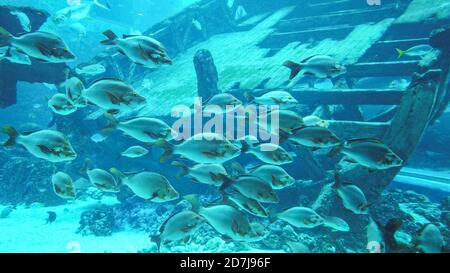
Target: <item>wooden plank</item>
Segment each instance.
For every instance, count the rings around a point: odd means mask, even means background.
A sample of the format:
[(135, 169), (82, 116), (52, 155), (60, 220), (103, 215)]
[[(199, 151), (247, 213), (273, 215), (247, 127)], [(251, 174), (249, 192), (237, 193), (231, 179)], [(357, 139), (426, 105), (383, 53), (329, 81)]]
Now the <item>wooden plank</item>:
[(312, 104), (339, 105), (343, 104), (354, 105), (395, 105), (399, 104), (404, 93), (404, 91), (398, 90), (382, 90), (384, 89), (376, 90), (357, 89), (339, 90), (319, 90), (315, 89), (307, 90), (303, 89), (301, 90), (292, 90), (291, 93), (301, 104)]
[(378, 77), (401, 76), (410, 76), (419, 69), (419, 61), (412, 60), (410, 61), (403, 61), (381, 62), (359, 63), (347, 67), (347, 73), (342, 77), (355, 77), (359, 78), (368, 77)]
[(390, 125), (390, 122), (367, 122), (347, 121), (343, 121), (329, 120), (329, 129), (333, 132), (339, 137), (343, 140), (353, 139), (358, 138), (365, 138), (369, 137), (380, 138), (385, 134)]

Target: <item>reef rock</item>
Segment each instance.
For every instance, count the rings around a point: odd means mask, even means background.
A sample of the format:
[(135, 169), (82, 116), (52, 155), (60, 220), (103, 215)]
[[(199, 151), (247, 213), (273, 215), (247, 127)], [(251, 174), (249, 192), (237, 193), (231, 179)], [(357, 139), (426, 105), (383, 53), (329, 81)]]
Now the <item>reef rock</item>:
[(85, 236), (89, 235), (102, 236), (108, 236), (112, 235), (113, 231), (115, 228), (115, 224), (114, 213), (113, 208), (106, 206), (101, 206), (101, 207), (83, 212), (79, 223), (80, 225), (76, 233), (80, 233)]

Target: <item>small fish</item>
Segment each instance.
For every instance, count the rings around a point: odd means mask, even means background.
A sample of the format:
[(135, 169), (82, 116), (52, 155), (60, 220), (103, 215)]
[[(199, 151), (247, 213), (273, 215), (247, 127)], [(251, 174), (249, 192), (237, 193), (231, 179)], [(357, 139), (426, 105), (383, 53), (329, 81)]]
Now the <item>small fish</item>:
[(305, 207), (293, 207), (282, 212), (277, 215), (278, 218), (298, 228), (313, 228), (324, 224), (324, 219), (313, 210), (309, 208)]
[(0, 131), (8, 135), (9, 139), (2, 145), (5, 147), (9, 147), (18, 144), (24, 147), (30, 153), (34, 156), (51, 162), (55, 162), (71, 161), (76, 159), (77, 155), (67, 137), (63, 134), (61, 132), (49, 130), (43, 130), (27, 134), (19, 134), (14, 127), (6, 125), (0, 128)]
[(87, 174), (91, 183), (97, 188), (101, 190), (101, 191), (115, 193), (119, 192), (119, 186), (116, 180), (113, 175), (112, 175), (106, 171), (101, 169), (94, 169), (92, 170), (87, 170)]
[(71, 114), (77, 111), (77, 107), (74, 105), (72, 103), (65, 94), (55, 94), (48, 102), (48, 106), (55, 114), (66, 116)]
[(180, 168), (184, 171), (176, 177), (180, 178), (183, 176), (189, 175), (195, 182), (206, 184), (218, 187), (222, 186), (224, 182), (224, 177), (228, 176), (226, 169), (220, 164), (197, 164), (191, 167), (189, 167), (183, 163), (175, 161), (170, 164)]
[(343, 219), (336, 217), (329, 216), (325, 216), (323, 217), (324, 221), (324, 226), (330, 227), (331, 228), (337, 231), (347, 232), (350, 231), (350, 228), (347, 222), (346, 223)]
[(165, 177), (160, 174), (152, 172), (144, 172), (128, 174), (124, 174), (115, 168), (111, 168), (110, 171), (122, 180), (123, 184), (127, 185), (137, 196), (150, 202), (160, 203), (167, 202), (175, 200), (179, 198), (179, 194)]
[(64, 199), (75, 199), (76, 197), (76, 193), (74, 184), (70, 176), (65, 173), (61, 172), (57, 172), (59, 173), (54, 174), (51, 179), (53, 187), (54, 192), (60, 197)]
[(264, 143), (259, 145), (255, 145), (251, 146), (243, 142), (242, 152), (252, 154), (260, 160), (268, 164), (275, 165), (282, 165), (289, 164), (293, 162), (293, 158), (290, 153), (289, 153), (282, 147), (278, 145), (269, 143)]
[(130, 147), (125, 151), (121, 153), (122, 156), (132, 158), (138, 158), (144, 156), (150, 152), (142, 146), (133, 146), (131, 147)]
[(170, 158), (172, 154), (178, 154), (197, 163), (212, 164), (221, 164), (234, 158), (240, 155), (241, 149), (226, 139), (221, 135), (213, 133), (203, 133), (201, 134), (195, 135), (178, 145), (174, 146), (164, 140), (161, 140), (155, 143), (155, 145), (164, 149), (165, 151), (161, 158), (161, 162), (163, 162)]
[(344, 184), (341, 180), (339, 174), (335, 173), (335, 179), (336, 181), (334, 187), (337, 191), (338, 195), (342, 201), (344, 207), (352, 212), (356, 214), (368, 214), (368, 210), (371, 205), (367, 200), (363, 192), (360, 188), (355, 185), (351, 184)]
[(0, 60), (5, 59), (13, 63), (21, 64), (26, 65), (30, 65), (33, 63), (32, 62), (29, 57), (29, 56), (21, 52), (14, 47), (6, 47), (3, 55), (1, 57), (0, 55)]
[(192, 204), (192, 210), (207, 220), (208, 223), (218, 232), (224, 236), (233, 240), (240, 241), (245, 241), (249, 242), (262, 240), (264, 238), (261, 234), (261, 230), (254, 230), (246, 214), (232, 206), (226, 205), (215, 205), (208, 207), (202, 207), (199, 202), (198, 197), (194, 195), (189, 195), (184, 198)]
[(279, 190), (291, 186), (297, 181), (285, 171), (282, 167), (273, 165), (269, 165), (265, 164), (267, 165), (262, 165), (258, 166), (250, 171), (249, 174), (253, 176), (257, 177), (269, 184), (274, 189)]
[(103, 109), (114, 113), (118, 111), (130, 111), (140, 107), (146, 104), (146, 99), (137, 93), (131, 86), (120, 80), (116, 79), (100, 79), (92, 84), (89, 88), (84, 90), (82, 94), (85, 99)]
[(169, 243), (177, 242), (182, 241), (188, 241), (194, 232), (199, 228), (201, 224), (205, 223), (206, 221), (203, 217), (192, 211), (182, 211), (171, 216), (162, 224), (159, 230), (159, 235), (151, 236), (151, 240), (157, 244), (159, 252), (161, 247)]
[(290, 61), (286, 61), (283, 65), (291, 69), (291, 73), (289, 79), (292, 80), (301, 72), (305, 75), (312, 76), (319, 78), (326, 78), (330, 79), (346, 73), (346, 68), (335, 59), (332, 57), (325, 55), (315, 55), (303, 60), (300, 64)]
[(239, 207), (244, 210), (253, 215), (260, 217), (267, 217), (269, 216), (267, 210), (256, 200), (247, 197), (242, 194), (236, 190), (235, 190), (230, 193), (227, 192), (224, 198), (231, 201)]
[(344, 154), (347, 158), (345, 160), (352, 163), (357, 163), (369, 169), (369, 171), (378, 170), (383, 170), (403, 166), (403, 160), (381, 141), (373, 138), (364, 138), (360, 139), (348, 140), (342, 145), (334, 147), (330, 152), (330, 156), (340, 153)]
[(25, 32), (29, 32), (33, 29), (32, 28), (31, 22), (28, 16), (24, 13), (17, 10), (15, 10), (10, 12), (11, 15), (16, 16), (20, 23), (22, 27)]
[(433, 49), (434, 48), (429, 45), (428, 45), (422, 44), (424, 45), (417, 45), (406, 50), (401, 50), (403, 49), (396, 48), (396, 50), (398, 54), (398, 58), (400, 58), (404, 56), (417, 57), (423, 57), (432, 51)]
[(270, 185), (261, 179), (257, 177), (249, 175), (242, 175), (234, 179), (229, 179), (222, 185), (221, 189), (223, 192), (226, 188), (231, 187), (235, 189), (243, 195), (248, 198), (253, 199), (260, 202), (271, 203), (278, 203), (279, 199), (277, 195)]
[(215, 95), (206, 101), (205, 100), (204, 110), (203, 108), (204, 113), (214, 113), (214, 111), (208, 109), (212, 106), (217, 106), (221, 108), (224, 111), (230, 112), (236, 109), (237, 106), (243, 105), (241, 101), (231, 94), (227, 93), (222, 93)]
[(106, 115), (110, 123), (107, 127), (106, 127), (101, 131), (107, 132), (112, 130), (117, 129), (122, 131), (128, 135), (142, 142), (149, 143), (154, 143), (159, 140), (163, 139), (168, 141), (173, 139), (176, 134), (169, 125), (160, 119), (152, 118), (145, 117), (135, 118), (122, 122), (117, 121), (114, 117), (110, 115)]
[(135, 63), (147, 67), (153, 67), (155, 63), (156, 65), (164, 64), (172, 64), (172, 60), (168, 56), (166, 51), (163, 45), (158, 41), (150, 37), (144, 36), (124, 35), (123, 38), (119, 38), (113, 31), (108, 30), (103, 33), (108, 39), (101, 42), (104, 45), (113, 45), (117, 46), (119, 52), (127, 57)]
[(94, 64), (90, 65), (84, 66), (80, 68), (76, 68), (76, 73), (81, 75), (92, 76), (102, 74), (107, 71), (106, 70), (106, 69), (103, 65), (99, 64)]
[(56, 63), (62, 63), (74, 61), (76, 58), (61, 38), (52, 33), (40, 32), (35, 32), (27, 33), (19, 37), (14, 37), (11, 33), (0, 27), (0, 41), (4, 42), (6, 45), (14, 47), (20, 52), (43, 62)]
[(197, 29), (198, 31), (202, 31), (202, 25), (197, 19), (193, 18), (192, 20), (192, 24), (196, 30)]
[(305, 126), (317, 126), (325, 128), (328, 128), (329, 126), (329, 122), (320, 118), (320, 117), (313, 115), (309, 116), (307, 116), (303, 118), (303, 123), (304, 121)]
[(107, 138), (107, 136), (97, 133), (93, 135), (92, 135), (90, 139), (94, 142), (96, 143), (100, 143), (106, 140)]
[(315, 149), (330, 148), (335, 147), (341, 145), (340, 139), (332, 132), (328, 129), (323, 127), (316, 126), (312, 127), (307, 127), (303, 128), (293, 131), (291, 135), (288, 136), (289, 141), (301, 145)]
[(246, 98), (249, 103), (254, 103), (262, 105), (270, 106), (277, 105), (281, 107), (290, 107), (294, 106), (299, 103), (298, 102), (289, 92), (285, 91), (271, 91), (259, 97), (253, 97), (249, 92), (245, 93)]
[(84, 3), (75, 5), (72, 5), (57, 11), (51, 18), (53, 23), (58, 26), (66, 25), (70, 25), (75, 23), (88, 17), (89, 17), (91, 10), (94, 5), (104, 9), (110, 9), (110, 5), (106, 0), (102, 3), (98, 0), (93, 0), (88, 3)]
[(400, 90), (404, 90), (408, 88), (411, 82), (406, 79), (401, 79), (399, 80), (394, 80), (390, 83), (388, 87), (389, 89)]
[[(276, 110), (268, 114), (266, 114), (272, 118), (278, 118), (278, 126), (279, 126), (278, 130), (288, 134), (291, 134), (295, 130), (305, 127), (305, 124), (302, 117), (294, 111), (279, 109), (281, 110)], [(259, 121), (259, 127), (270, 133), (274, 128), (269, 128), (272, 126), (267, 126), (267, 124), (263, 124)], [(269, 120), (269, 117), (264, 117), (265, 120)], [(263, 119), (263, 117), (260, 117), (259, 120)], [(280, 134), (277, 130), (275, 133)]]
[(428, 223), (423, 226), (419, 231), (415, 239), (415, 248), (417, 252), (424, 253), (440, 253), (444, 247), (444, 240), (440, 231), (438, 227), (434, 224)]
[(57, 214), (56, 213), (52, 211), (49, 211), (47, 212), (48, 216), (46, 220), (46, 224), (50, 224), (54, 222), (56, 220), (57, 216)]

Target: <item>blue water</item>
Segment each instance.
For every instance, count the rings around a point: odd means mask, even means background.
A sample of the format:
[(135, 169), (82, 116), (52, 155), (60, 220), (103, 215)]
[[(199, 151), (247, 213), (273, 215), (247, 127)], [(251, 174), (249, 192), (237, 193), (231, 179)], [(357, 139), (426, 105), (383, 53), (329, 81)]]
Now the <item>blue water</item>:
[[(61, 132), (67, 137), (77, 154), (76, 159), (57, 163), (33, 156), (26, 144), (0, 148), (0, 252), (348, 252), (369, 252), (367, 245), (374, 238), (367, 238), (366, 227), (371, 219), (383, 225), (392, 218), (400, 218), (403, 222), (400, 232), (412, 242), (420, 227), (429, 223), (438, 226), (443, 247), (450, 242), (450, 155), (448, 147), (450, 114), (446, 111), (423, 131), (423, 136), (405, 157), (401, 168), (373, 171), (342, 161), (343, 156), (328, 157), (329, 148), (322, 149), (298, 147), (289, 141), (281, 144), (293, 161), (280, 166), (296, 181), (290, 187), (274, 190), (280, 201), (275, 203), (260, 202), (269, 215), (259, 218), (233, 203), (218, 187), (197, 182), (188, 176), (179, 177), (180, 169), (171, 165), (173, 161), (181, 161), (192, 168), (196, 159), (174, 154), (167, 162), (159, 162), (163, 151), (160, 145), (143, 142), (117, 129), (106, 132), (108, 110), (93, 101), (68, 115), (57, 114), (47, 104), (56, 93), (66, 94), (65, 78), (78, 77), (86, 88), (105, 78), (118, 79), (128, 85), (147, 101), (140, 107), (114, 113), (117, 120), (124, 121), (139, 117), (149, 117), (162, 120), (171, 126), (175, 119), (169, 115), (175, 105), (192, 106), (194, 96), (202, 96), (204, 81), (197, 84), (196, 67), (192, 62), (199, 49), (210, 50), (218, 74), (212, 69), (203, 73), (215, 91), (232, 94), (246, 105), (252, 102), (245, 93), (259, 95), (275, 90), (287, 90), (299, 101), (288, 109), (302, 117), (314, 115), (331, 124), (328, 128), (342, 141), (367, 136), (364, 128), (347, 132), (335, 123), (339, 121), (373, 122), (378, 115), (402, 103), (398, 97), (393, 104), (385, 98), (365, 104), (352, 101), (342, 107), (343, 99), (336, 105), (331, 102), (335, 95), (321, 96), (320, 92), (343, 91), (391, 92), (409, 90), (415, 63), (422, 57), (410, 54), (399, 59), (395, 48), (409, 49), (416, 45), (427, 44), (431, 31), (448, 25), (450, 14), (437, 3), (435, 9), (417, 13), (424, 1), (417, 0), (368, 2), (364, 0), (341, 1), (332, 5), (324, 1), (264, 1), (140, 0), (100, 0), (95, 4), (88, 0), (60, 1), (0, 0), (0, 25), (17, 37), (27, 32), (46, 31), (62, 39), (77, 59), (64, 63), (45, 63), (30, 55), (31, 65), (22, 64), (0, 57), (0, 125), (11, 125), (22, 135), (48, 130)], [(168, 219), (180, 212), (195, 209), (183, 196), (197, 194), (203, 207), (226, 205), (239, 214), (249, 223), (263, 225), (264, 235), (257, 240), (245, 240), (223, 234), (209, 218), (189, 234), (158, 248), (150, 237), (159, 236)], [(141, 198), (127, 185), (120, 183), (118, 193), (105, 192), (91, 183), (86, 171), (95, 168), (107, 171), (114, 167), (126, 173), (152, 172), (164, 176), (178, 194), (178, 198), (159, 203)], [(117, 52), (116, 46), (100, 44), (106, 39), (102, 32), (109, 29), (120, 37), (124, 35), (149, 36), (159, 40), (172, 64), (136, 64), (129, 55)], [(347, 174), (346, 181), (359, 186), (370, 207), (366, 214), (357, 214), (345, 207), (335, 188), (334, 173), (343, 165), (364, 173)], [(289, 69), (281, 65), (288, 60), (302, 61), (302, 69), (307, 70), (307, 57), (324, 55), (348, 68), (342, 75), (321, 75), (314, 69), (289, 81)], [(349, 226), (343, 230), (321, 222), (315, 227), (302, 227), (278, 217), (278, 213), (293, 207), (312, 209), (322, 221), (327, 215), (341, 218)], [(240, 179), (231, 163), (237, 162), (248, 171), (266, 162), (240, 150), (238, 157), (223, 162), (231, 180)], [(51, 176), (62, 171), (71, 177), (76, 194), (76, 198), (64, 199), (55, 193)], [(89, 6), (89, 12), (56, 25), (51, 22), (62, 10)], [(128, 148), (139, 145), (148, 150), (148, 154), (138, 158), (129, 158), (120, 154)], [(100, 65), (106, 70), (93, 75), (76, 72), (89, 65)], [(49, 211), (57, 213), (56, 220), (46, 225)], [(391, 177), (382, 187), (373, 177)], [(153, 57), (140, 46), (133, 45), (142, 56)], [(357, 68), (368, 63), (377, 63), (379, 68)], [(0, 48), (15, 47), (0, 39)], [(49, 17), (38, 23), (36, 12)], [(394, 62), (406, 62), (405, 66), (390, 68)], [(381, 119), (387, 126), (395, 114)], [(0, 133), (0, 142), (6, 142), (9, 136)], [(225, 221), (221, 224), (233, 228), (236, 224)], [(302, 243), (303, 247), (292, 247), (292, 243)]]

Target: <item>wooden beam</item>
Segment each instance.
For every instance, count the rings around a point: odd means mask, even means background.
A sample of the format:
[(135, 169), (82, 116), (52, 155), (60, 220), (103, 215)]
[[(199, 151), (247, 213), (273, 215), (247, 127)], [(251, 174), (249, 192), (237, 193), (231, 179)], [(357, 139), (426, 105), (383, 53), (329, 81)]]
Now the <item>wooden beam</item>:
[(404, 91), (398, 90), (393, 90), (375, 89), (371, 90), (361, 89), (335, 90), (331, 90), (323, 91), (315, 89), (307, 90), (292, 90), (291, 93), (301, 104), (314, 104), (337, 105), (347, 104), (350, 105), (395, 105), (399, 104), (404, 93)]
[(401, 76), (410, 76), (419, 69), (419, 61), (411, 60), (413, 61), (404, 61), (382, 62), (358, 63), (347, 67), (347, 73), (342, 77), (355, 77), (359, 78), (370, 77), (378, 77)]
[(366, 138), (370, 137), (377, 138), (381, 138), (386, 132), (390, 125), (390, 123), (386, 122), (365, 122), (347, 121), (343, 121), (329, 120), (329, 129), (333, 132), (340, 138), (344, 140), (359, 138)]

